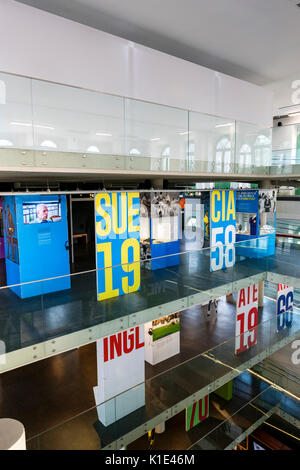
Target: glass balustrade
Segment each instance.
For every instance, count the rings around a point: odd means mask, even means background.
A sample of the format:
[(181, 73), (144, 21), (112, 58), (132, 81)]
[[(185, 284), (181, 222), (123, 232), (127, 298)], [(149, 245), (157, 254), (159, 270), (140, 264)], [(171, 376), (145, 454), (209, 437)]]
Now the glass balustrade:
[[(0, 371), (4, 371), (93, 341), (109, 334), (151, 321), (162, 316), (182, 311), (190, 307), (203, 304), (252, 284), (268, 280), (275, 283), (281, 282), (299, 289), (300, 267), (299, 261), (300, 257), (299, 245), (291, 244), (283, 248), (277, 247), (274, 255), (268, 255), (268, 240), (272, 235), (215, 248), (196, 249), (162, 257), (115, 266), (100, 270), (94, 270), (59, 276), (52, 278), (28, 282), (20, 285), (2, 286), (0, 290), (0, 339), (5, 348), (5, 356), (1, 358)], [(97, 277), (108, 290), (111, 277), (129, 279), (124, 285), (126, 294), (98, 301), (97, 292)], [(211, 272), (211, 256), (217, 249), (226, 255), (227, 251), (234, 253), (235, 266)], [(60, 291), (53, 292), (52, 286), (57, 279), (65, 280), (70, 287)], [(36, 295), (23, 299), (18, 293), (23, 287), (34, 288)], [(136, 279), (140, 287), (133, 293), (130, 283), (134, 283)], [(160, 269), (151, 270), (149, 264), (160, 262)]]
[[(285, 332), (278, 332), (276, 328), (277, 318), (272, 318), (257, 325), (252, 331), (257, 339), (257, 345), (235, 356), (236, 343), (243, 341), (242, 335), (235, 336), (222, 344), (212, 349), (150, 378), (121, 394), (99, 403), (82, 413), (37, 435), (31, 435), (28, 439), (28, 448), (33, 449), (92, 449), (108, 449), (121, 448), (146, 433), (162, 422), (177, 414), (204, 396), (213, 392), (230, 380), (238, 376), (270, 354), (271, 350), (280, 349), (285, 340), (299, 331), (300, 317), (298, 314), (292, 329), (288, 328)], [(210, 441), (224, 434), (232, 439), (226, 442), (227, 447), (253, 424), (260, 422), (260, 418), (269, 416), (268, 411), (274, 412), (279, 408), (281, 391), (263, 383), (259, 387), (257, 377), (248, 374), (243, 380), (246, 384), (252, 382), (250, 397), (248, 391), (242, 399), (246, 404), (233, 415), (243, 417), (242, 422), (238, 421), (240, 427), (236, 427), (237, 423), (233, 420), (234, 426), (229, 428), (229, 435), (226, 425), (230, 421), (226, 421), (213, 431), (216, 435), (208, 437)], [(120, 402), (123, 407), (126, 402), (131, 402), (136, 393), (144, 395), (145, 399), (144, 405), (122, 418), (119, 417)], [(111, 425), (105, 426), (101, 423), (99, 416), (108, 410), (113, 419)], [(245, 392), (245, 384), (240, 385), (240, 389)], [(202, 439), (201, 445), (206, 445), (206, 441)], [(248, 406), (249, 398), (251, 402)]]
[(233, 120), (182, 109), (136, 100), (4, 73), (0, 73), (2, 89), (0, 128), (0, 166), (9, 167), (49, 168), (74, 170), (80, 168), (86, 171), (101, 170), (117, 170), (174, 173), (220, 174), (225, 175), (253, 174), (266, 175), (270, 173), (272, 141), (271, 129), (262, 129), (258, 126)]

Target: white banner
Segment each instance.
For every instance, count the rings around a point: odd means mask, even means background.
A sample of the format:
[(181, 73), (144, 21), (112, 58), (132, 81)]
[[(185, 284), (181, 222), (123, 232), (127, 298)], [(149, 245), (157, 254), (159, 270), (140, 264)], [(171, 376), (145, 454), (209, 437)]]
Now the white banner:
[(243, 288), (237, 292), (236, 309), (235, 354), (238, 354), (253, 346), (257, 343), (258, 306), (258, 284), (253, 284), (253, 285)]
[(99, 420), (106, 426), (134, 411), (145, 404), (145, 387), (144, 383), (145, 379), (144, 348), (144, 326), (134, 327), (101, 339), (97, 341), (97, 364), (98, 386), (94, 388), (94, 392), (97, 408)]

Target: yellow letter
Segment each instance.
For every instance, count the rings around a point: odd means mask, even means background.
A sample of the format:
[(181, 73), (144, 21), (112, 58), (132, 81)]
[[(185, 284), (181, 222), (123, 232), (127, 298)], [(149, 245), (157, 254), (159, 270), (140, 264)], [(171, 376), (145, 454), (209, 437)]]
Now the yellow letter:
[(101, 202), (102, 198), (105, 202), (106, 207), (111, 205), (110, 195), (107, 193), (98, 193), (100, 194), (96, 194), (95, 203), (95, 208), (97, 213), (104, 219), (105, 223), (105, 228), (102, 227), (102, 221), (100, 221), (96, 222), (96, 231), (99, 236), (106, 236), (110, 233), (111, 229), (111, 219), (109, 215), (103, 208), (101, 204)]
[(98, 301), (114, 297), (119, 296), (119, 289), (113, 289), (113, 280), (112, 269), (113, 271), (112, 263), (112, 259), (111, 242), (107, 242), (103, 243), (97, 243), (97, 252), (104, 252), (104, 264), (105, 288), (104, 292), (98, 294)]
[(230, 218), (231, 213), (233, 217), (233, 220), (236, 220), (235, 202), (234, 197), (234, 191), (230, 190), (232, 191), (229, 191), (229, 196), (227, 212), (227, 222)]
[[(134, 280), (132, 286), (129, 286), (128, 277), (122, 278), (122, 288), (125, 293), (129, 293), (134, 292), (138, 290), (140, 286), (140, 248), (139, 241), (133, 238), (124, 241), (122, 245), (121, 252), (121, 261), (124, 272), (128, 273), (132, 271), (134, 272), (133, 275)], [(128, 264), (128, 251), (129, 247), (133, 247), (133, 263)]]
[(139, 225), (133, 225), (133, 218), (134, 216), (139, 214), (139, 203), (138, 203), (138, 207), (136, 208), (133, 207), (133, 198), (138, 198), (138, 202), (139, 201), (139, 193), (128, 193), (128, 232), (137, 232), (141, 229)]
[(220, 192), (219, 190), (215, 190), (211, 192), (212, 202), (212, 219), (214, 222), (218, 222), (220, 219), (220, 211), (217, 211), (217, 216), (215, 213), (216, 206), (215, 201), (215, 197), (217, 197), (217, 200), (220, 201)]
[[(126, 231), (127, 223), (127, 200), (126, 193), (121, 193), (121, 208), (118, 207), (118, 194), (116, 193), (112, 193), (112, 209), (113, 229), (114, 233), (119, 235), (120, 234), (124, 233)], [(118, 221), (121, 216), (121, 225), (122, 226), (118, 227)]]

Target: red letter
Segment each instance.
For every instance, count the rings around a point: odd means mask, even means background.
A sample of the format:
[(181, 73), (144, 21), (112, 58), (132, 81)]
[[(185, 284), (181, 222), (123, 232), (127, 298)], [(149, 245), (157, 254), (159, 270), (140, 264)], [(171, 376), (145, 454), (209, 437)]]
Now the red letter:
[(103, 340), (103, 344), (104, 356), (104, 362), (107, 362), (108, 360), (108, 339), (106, 336)]
[(239, 298), (239, 302), (238, 309), (239, 307), (240, 309), (242, 302), (244, 307), (245, 305), (245, 293), (244, 289), (245, 288), (241, 289)]
[(144, 342), (140, 343), (139, 333), (140, 331), (139, 327), (137, 327), (135, 328), (136, 338), (136, 349), (138, 349), (142, 347), (144, 347)]
[[(199, 410), (198, 408), (199, 414), (199, 420), (202, 421), (208, 416), (208, 395), (205, 396), (205, 397), (200, 400), (199, 401)], [(204, 401), (205, 399), (205, 405), (204, 414), (202, 414), (203, 399)]]
[[(134, 348), (134, 332), (133, 334), (134, 329), (132, 328), (130, 329), (130, 333), (131, 334), (127, 335), (127, 330), (123, 332), (123, 349), (125, 354), (127, 354), (131, 352)], [(128, 348), (127, 341), (129, 337), (129, 341), (130, 345)]]
[(116, 351), (118, 357), (121, 356), (122, 352), (122, 337), (121, 333), (116, 334), (118, 335), (114, 335), (110, 336), (110, 358), (111, 360), (114, 359), (114, 349), (115, 347)]
[(256, 302), (258, 299), (257, 295), (258, 291), (258, 290), (255, 284), (253, 286), (253, 302)]

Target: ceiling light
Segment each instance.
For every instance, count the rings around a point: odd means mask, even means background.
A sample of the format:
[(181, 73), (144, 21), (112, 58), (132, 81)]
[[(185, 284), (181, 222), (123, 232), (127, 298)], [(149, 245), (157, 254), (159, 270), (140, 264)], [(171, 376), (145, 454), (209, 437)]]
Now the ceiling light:
[(300, 116), (300, 111), (296, 112), (295, 112), (288, 114), (289, 117)]
[(158, 137), (156, 138), (152, 138), (149, 140), (153, 141), (157, 141), (161, 139)]
[(218, 124), (215, 126), (216, 128), (223, 127), (227, 127), (233, 125), (233, 123), (226, 123), (222, 124)]
[(110, 133), (105, 133), (99, 132), (95, 134), (98, 136), (108, 136), (109, 137), (113, 135)]
[(12, 122), (9, 124), (13, 125), (22, 126), (31, 127), (32, 125), (32, 123), (16, 122)]
[(179, 135), (186, 135), (190, 133), (190, 131), (186, 131), (179, 133)]

